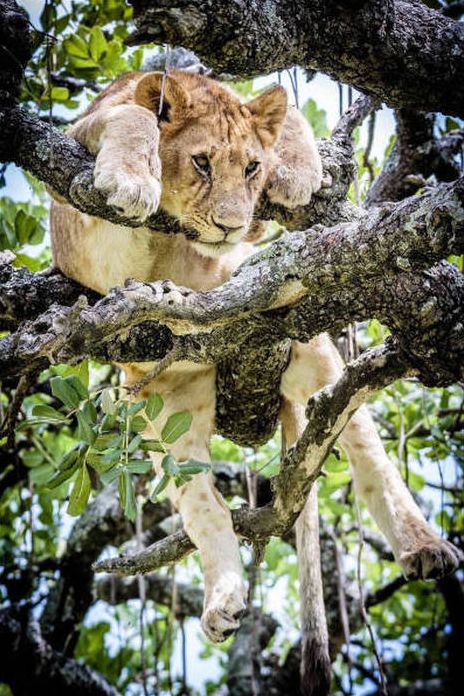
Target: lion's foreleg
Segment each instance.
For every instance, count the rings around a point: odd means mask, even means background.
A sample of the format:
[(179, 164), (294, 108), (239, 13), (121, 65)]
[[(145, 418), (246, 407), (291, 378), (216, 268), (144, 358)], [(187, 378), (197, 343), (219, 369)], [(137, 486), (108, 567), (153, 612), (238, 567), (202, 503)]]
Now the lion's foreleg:
[[(239, 620), (245, 609), (246, 588), (244, 583), (238, 541), (233, 528), (230, 510), (215, 487), (210, 473), (194, 474), (189, 482), (179, 487), (171, 480), (166, 490), (168, 496), (181, 515), (186, 532), (198, 549), (204, 574), (205, 594), (202, 627), (208, 638), (214, 642), (222, 641), (239, 627)], [(187, 373), (175, 365), (142, 390), (141, 396), (145, 398), (152, 391), (158, 391), (164, 399), (164, 406), (161, 416), (144, 432), (147, 438), (158, 437), (160, 428), (168, 416), (176, 411), (189, 410), (193, 417), (190, 430), (169, 447), (171, 453), (179, 464), (192, 459), (202, 462), (210, 462), (209, 443), (214, 427), (215, 405), (215, 370), (211, 368), (197, 368)], [(158, 474), (163, 475), (162, 463), (163, 454), (153, 453), (152, 457)], [(140, 380), (140, 374), (135, 373), (128, 382)]]
[(79, 121), (69, 132), (92, 152), (96, 157), (94, 176), (95, 187), (107, 195), (107, 202), (128, 217), (142, 221), (157, 210), (161, 195), (161, 165), (159, 155), (159, 131), (155, 115), (145, 108), (135, 104), (121, 104), (113, 106), (102, 106)]

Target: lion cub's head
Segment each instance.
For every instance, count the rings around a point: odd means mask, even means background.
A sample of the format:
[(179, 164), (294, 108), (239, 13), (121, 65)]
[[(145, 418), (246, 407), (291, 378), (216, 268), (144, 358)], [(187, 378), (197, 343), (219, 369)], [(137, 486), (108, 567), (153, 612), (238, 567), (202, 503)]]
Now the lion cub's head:
[[(218, 83), (207, 78), (173, 70), (165, 79), (160, 118), (160, 154), (162, 166), (162, 190), (161, 207), (176, 217), (187, 227), (197, 231), (198, 237), (192, 243), (200, 254), (207, 256), (216, 256), (231, 250), (235, 244), (246, 239), (252, 222), (255, 204), (264, 185), (273, 155), (273, 148), (286, 114), (287, 102), (285, 90), (280, 87), (271, 88), (245, 105), (236, 96)], [(163, 79), (162, 73), (149, 73), (138, 82), (134, 101), (159, 114)]]

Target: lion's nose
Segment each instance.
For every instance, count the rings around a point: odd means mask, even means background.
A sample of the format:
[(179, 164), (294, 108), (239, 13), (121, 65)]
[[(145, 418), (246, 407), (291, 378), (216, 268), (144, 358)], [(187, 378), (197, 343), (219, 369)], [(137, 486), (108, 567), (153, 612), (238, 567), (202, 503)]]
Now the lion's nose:
[(212, 216), (212, 220), (214, 224), (214, 225), (224, 232), (226, 236), (230, 233), (237, 231), (243, 228), (243, 224), (236, 225), (226, 224), (223, 221), (219, 222), (213, 217)]

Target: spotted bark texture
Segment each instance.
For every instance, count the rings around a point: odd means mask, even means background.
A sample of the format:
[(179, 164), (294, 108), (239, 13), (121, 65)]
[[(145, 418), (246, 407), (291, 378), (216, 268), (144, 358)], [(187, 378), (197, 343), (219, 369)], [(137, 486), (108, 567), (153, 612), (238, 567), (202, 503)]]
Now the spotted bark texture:
[(244, 79), (297, 65), (324, 72), (340, 81), (348, 83), (379, 98), (390, 106), (441, 112), (464, 116), (464, 85), (461, 77), (464, 71), (464, 27), (458, 22), (426, 6), (418, 0), (381, 0), (341, 2), (337, 0), (312, 0), (305, 2), (290, 0), (234, 0), (132, 0), (137, 28), (131, 43), (152, 42), (183, 46), (192, 50), (217, 73), (224, 73)]

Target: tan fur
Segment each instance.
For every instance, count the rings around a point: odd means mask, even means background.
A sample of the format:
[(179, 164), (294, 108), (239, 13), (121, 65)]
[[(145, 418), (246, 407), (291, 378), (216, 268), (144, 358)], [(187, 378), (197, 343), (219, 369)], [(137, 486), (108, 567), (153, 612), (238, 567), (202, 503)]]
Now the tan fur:
[[(276, 86), (244, 105), (230, 90), (205, 77), (174, 71), (166, 79), (162, 98), (163, 75), (156, 73), (132, 73), (122, 77), (99, 97), (69, 132), (96, 155), (94, 185), (106, 194), (108, 202), (139, 222), (135, 230), (86, 215), (59, 201), (52, 204), (51, 229), (54, 262), (65, 274), (102, 293), (130, 278), (145, 281), (169, 279), (180, 285), (202, 291), (222, 284), (253, 250), (251, 242), (262, 232), (262, 223), (253, 220), (254, 206), (265, 185), (272, 200), (290, 207), (308, 202), (321, 183), (321, 165), (309, 126), (295, 109), (287, 108), (285, 90)], [(168, 486), (168, 493), (182, 515), (185, 528), (199, 550), (205, 577), (205, 603), (201, 626), (212, 641), (222, 640), (237, 627), (246, 602), (238, 542), (234, 534), (229, 510), (207, 475), (201, 474), (180, 489)], [(360, 488), (376, 508), (384, 493), (368, 472), (379, 472), (393, 489), (377, 518), (399, 558), (411, 549), (411, 524), (402, 513), (406, 531), (391, 518), (406, 509), (416, 524), (426, 524), (396, 475), (392, 471), (368, 417), (363, 411), (345, 432), (346, 446), (361, 480)], [(179, 461), (192, 457), (206, 462), (209, 458), (209, 440), (214, 428), (215, 394), (215, 367), (176, 362), (142, 391), (143, 398), (153, 390), (162, 394), (167, 414), (186, 409), (193, 413), (192, 429), (171, 447)], [(295, 344), (292, 360), (282, 382), (283, 394), (295, 402), (304, 404), (312, 391), (337, 378), (341, 368), (328, 337), (320, 337), (306, 346)], [(145, 219), (160, 206), (199, 235), (191, 242), (181, 235), (169, 236), (144, 227)], [(152, 365), (125, 365), (127, 383), (135, 383)], [(160, 470), (160, 456), (152, 455), (156, 471)], [(154, 424), (145, 435), (157, 435)]]

